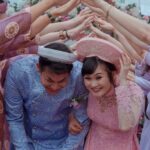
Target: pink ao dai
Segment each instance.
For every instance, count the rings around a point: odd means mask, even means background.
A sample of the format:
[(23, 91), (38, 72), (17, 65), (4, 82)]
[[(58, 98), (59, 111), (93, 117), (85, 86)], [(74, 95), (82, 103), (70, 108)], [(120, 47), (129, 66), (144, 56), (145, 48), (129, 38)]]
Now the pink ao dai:
[(127, 86), (120, 86), (116, 88), (108, 94), (105, 98), (97, 100), (90, 93), (89, 98), (87, 111), (89, 117), (92, 121), (91, 127), (88, 135), (87, 138), (84, 150), (139, 150), (139, 146), (136, 134), (137, 134), (137, 127), (139, 119), (141, 115), (142, 110), (144, 106), (144, 102), (143, 91), (136, 84), (132, 83), (131, 83)]

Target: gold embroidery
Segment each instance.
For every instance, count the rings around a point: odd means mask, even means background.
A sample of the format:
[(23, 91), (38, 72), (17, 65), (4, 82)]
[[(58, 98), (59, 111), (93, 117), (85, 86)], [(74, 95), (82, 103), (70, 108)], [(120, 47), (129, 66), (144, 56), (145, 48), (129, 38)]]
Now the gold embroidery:
[(11, 22), (8, 24), (7, 25), (5, 29), (5, 37), (8, 39), (12, 39), (13, 38), (18, 34), (19, 30), (19, 24), (16, 22)]
[(19, 49), (16, 51), (18, 55), (21, 54), (25, 54), (26, 50), (25, 48), (20, 48), (22, 49)]

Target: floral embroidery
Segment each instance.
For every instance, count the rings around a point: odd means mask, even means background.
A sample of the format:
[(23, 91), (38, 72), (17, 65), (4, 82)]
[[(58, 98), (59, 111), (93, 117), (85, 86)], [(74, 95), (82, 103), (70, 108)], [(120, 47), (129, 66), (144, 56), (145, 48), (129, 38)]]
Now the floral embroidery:
[(81, 95), (72, 99), (71, 102), (70, 106), (75, 108), (79, 108), (82, 101), (87, 99), (88, 95), (86, 94), (82, 94), (84, 95)]
[(100, 108), (101, 112), (105, 112), (106, 110), (107, 109), (111, 107), (116, 106), (117, 102), (116, 101), (116, 96), (114, 93), (113, 95), (105, 96), (98, 99), (99, 105), (100, 103)]
[(19, 30), (19, 24), (16, 22), (11, 22), (6, 26), (5, 31), (5, 37), (8, 39), (12, 39), (13, 38), (18, 34)]
[(21, 54), (25, 54), (26, 50), (27, 49), (24, 48), (20, 49), (16, 51), (18, 55)]

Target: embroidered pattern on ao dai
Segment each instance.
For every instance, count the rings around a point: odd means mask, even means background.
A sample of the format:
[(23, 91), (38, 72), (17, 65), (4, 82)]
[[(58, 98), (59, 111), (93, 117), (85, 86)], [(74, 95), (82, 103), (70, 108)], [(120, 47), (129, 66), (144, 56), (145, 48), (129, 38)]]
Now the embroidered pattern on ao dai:
[[(139, 147), (136, 135), (137, 133), (137, 125), (141, 114), (141, 110), (143, 106), (144, 102), (143, 96), (143, 92), (136, 84), (132, 83), (131, 82), (129, 86), (120, 86), (116, 88), (115, 87), (115, 91), (111, 91), (108, 95), (109, 96), (102, 98), (104, 99), (100, 100), (95, 99), (90, 93), (89, 98), (87, 112), (89, 117), (92, 121), (91, 127), (86, 141), (85, 148), (84, 150), (139, 150)], [(124, 130), (120, 129), (118, 113), (119, 113), (123, 114), (121, 118), (122, 120), (124, 117), (126, 124), (127, 122), (128, 129)], [(134, 113), (134, 110), (138, 110), (136, 111)], [(136, 109), (133, 108), (136, 107)], [(106, 102), (101, 102), (104, 101)]]

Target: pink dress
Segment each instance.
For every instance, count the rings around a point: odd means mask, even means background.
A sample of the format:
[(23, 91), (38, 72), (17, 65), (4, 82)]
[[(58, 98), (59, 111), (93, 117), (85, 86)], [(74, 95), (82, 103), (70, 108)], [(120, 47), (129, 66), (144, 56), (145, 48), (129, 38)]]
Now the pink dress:
[[(89, 98), (87, 111), (89, 117), (92, 121), (91, 127), (88, 135), (87, 138), (84, 150), (139, 150), (139, 145), (138, 143), (136, 133), (137, 135), (137, 129), (138, 121), (140, 117), (144, 103), (143, 91), (135, 84), (134, 83), (130, 83), (129, 87), (125, 86), (120, 86), (116, 88), (112, 91), (106, 96), (102, 99), (96, 100), (90, 93)], [(119, 112), (122, 116), (120, 118), (126, 120), (126, 123), (128, 127), (126, 130), (120, 129), (119, 120)], [(136, 110), (137, 111), (133, 111), (134, 108), (135, 106)]]

